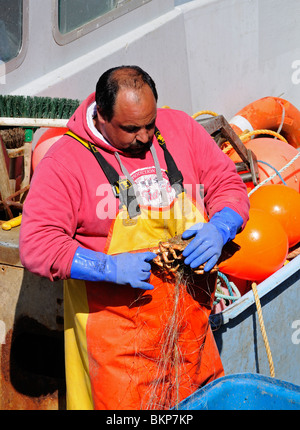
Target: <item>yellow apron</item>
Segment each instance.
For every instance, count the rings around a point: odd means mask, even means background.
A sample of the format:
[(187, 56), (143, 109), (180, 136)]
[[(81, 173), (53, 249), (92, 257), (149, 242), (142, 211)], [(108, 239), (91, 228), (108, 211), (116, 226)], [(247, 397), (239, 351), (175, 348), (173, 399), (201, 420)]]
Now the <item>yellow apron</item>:
[[(108, 410), (169, 409), (203, 385), (223, 375), (223, 369), (210, 327), (209, 320), (216, 284), (216, 274), (196, 275), (187, 282), (155, 269), (154, 265), (149, 281), (155, 289), (146, 291), (116, 284), (85, 282), (72, 279), (65, 281), (65, 347), (66, 359), (67, 403), (68, 409), (104, 409)], [(111, 255), (124, 252), (134, 252), (155, 249), (160, 242), (179, 234), (197, 222), (205, 222), (205, 217), (201, 209), (182, 191), (170, 206), (161, 208), (152, 208), (140, 206), (140, 215), (130, 219), (126, 207), (122, 207), (112, 224), (106, 243), (105, 252)]]

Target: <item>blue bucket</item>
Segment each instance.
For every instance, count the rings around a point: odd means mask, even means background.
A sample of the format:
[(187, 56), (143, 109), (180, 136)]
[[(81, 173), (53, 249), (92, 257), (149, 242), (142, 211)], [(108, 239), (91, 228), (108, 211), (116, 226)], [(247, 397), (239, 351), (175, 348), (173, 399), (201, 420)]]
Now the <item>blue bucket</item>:
[(208, 384), (191, 395), (177, 405), (176, 409), (183, 410), (300, 410), (300, 386), (276, 379), (257, 374), (247, 373), (242, 374), (235, 374), (226, 376), (218, 379)]

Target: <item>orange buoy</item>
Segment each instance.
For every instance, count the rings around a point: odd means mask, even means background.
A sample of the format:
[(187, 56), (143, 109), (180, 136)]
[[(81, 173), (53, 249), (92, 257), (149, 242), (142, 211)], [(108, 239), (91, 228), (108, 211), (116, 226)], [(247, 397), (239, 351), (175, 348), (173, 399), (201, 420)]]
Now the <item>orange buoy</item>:
[(235, 241), (241, 248), (231, 258), (219, 264), (219, 270), (224, 273), (235, 277), (241, 279), (256, 281), (262, 281), (281, 268), (286, 260), (288, 249), (288, 239), (287, 235), (279, 221), (274, 217), (263, 210), (250, 208), (249, 215), (249, 220), (244, 230), (236, 236)]
[[(245, 143), (246, 148), (252, 150), (260, 162), (258, 162), (259, 180), (262, 182), (287, 165), (295, 156), (299, 155), (298, 150), (287, 143), (277, 139), (264, 137), (262, 138), (258, 138), (252, 139)], [(280, 174), (282, 178), (288, 186), (294, 189), (298, 192), (300, 191), (300, 156), (288, 167)], [(237, 153), (233, 150), (227, 155), (235, 162), (240, 162), (241, 160)], [(273, 179), (266, 183), (269, 184), (279, 184), (283, 182), (277, 174)], [(250, 181), (247, 185), (248, 192), (255, 187)]]
[(68, 131), (68, 128), (64, 128), (60, 127), (61, 128), (50, 128), (45, 131), (42, 135), (37, 142), (33, 151), (32, 158), (32, 167), (33, 171), (34, 171), (37, 165), (44, 156), (50, 147), (61, 137)]
[(229, 122), (234, 131), (239, 135), (246, 130), (253, 131), (253, 130), (266, 129), (276, 131), (282, 126), (280, 133), (285, 137), (289, 144), (296, 148), (300, 147), (300, 111), (289, 102), (281, 98), (275, 97), (265, 97), (251, 103), (239, 111)]
[(280, 222), (288, 237), (289, 243), (289, 247), (292, 247), (300, 241), (300, 194), (293, 189), (287, 186), (278, 184), (279, 185), (263, 186), (257, 189), (249, 198), (251, 208), (261, 209), (273, 216)]

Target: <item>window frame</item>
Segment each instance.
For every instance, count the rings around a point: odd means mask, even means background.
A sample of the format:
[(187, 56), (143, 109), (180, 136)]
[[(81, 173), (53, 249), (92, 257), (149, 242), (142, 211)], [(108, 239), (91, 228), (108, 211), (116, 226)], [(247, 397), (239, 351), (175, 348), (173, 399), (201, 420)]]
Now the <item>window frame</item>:
[(16, 57), (13, 58), (7, 62), (0, 65), (0, 79), (1, 77), (0, 83), (5, 83), (3, 77), (18, 68), (23, 62), (25, 58), (28, 46), (29, 32), (29, 0), (22, 0), (23, 6), (22, 39), (21, 46), (19, 52)]
[(59, 29), (58, 10), (58, 0), (52, 0), (52, 15), (53, 37), (57, 44), (61, 45), (65, 45), (97, 29), (129, 12), (142, 6), (152, 1), (153, 0), (135, 0), (125, 1), (125, 3), (116, 9), (110, 11), (100, 16), (65, 34), (61, 33)]

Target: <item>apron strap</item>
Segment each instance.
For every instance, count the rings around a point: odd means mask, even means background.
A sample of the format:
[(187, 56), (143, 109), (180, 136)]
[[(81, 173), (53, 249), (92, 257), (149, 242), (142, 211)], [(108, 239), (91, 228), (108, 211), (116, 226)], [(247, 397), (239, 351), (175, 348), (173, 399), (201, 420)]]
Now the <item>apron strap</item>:
[[(125, 205), (127, 209), (130, 219), (140, 214), (141, 211), (134, 192), (134, 186), (128, 178), (120, 179), (120, 177), (116, 170), (111, 166), (99, 151), (97, 147), (90, 142), (84, 139), (82, 139), (74, 133), (70, 131), (64, 133), (83, 144), (95, 157), (112, 187), (116, 197), (120, 198), (121, 203)], [(175, 189), (176, 195), (184, 191), (183, 182), (183, 175), (179, 170), (172, 156), (168, 150), (165, 141), (157, 127), (155, 127), (155, 136), (160, 146), (163, 150), (167, 167), (167, 173), (171, 186)]]
[(130, 219), (140, 214), (141, 212), (139, 205), (138, 205), (134, 191), (133, 184), (126, 178), (122, 180), (116, 170), (112, 167), (98, 150), (97, 147), (90, 142), (80, 138), (74, 133), (68, 130), (65, 134), (73, 138), (83, 144), (86, 148), (90, 150), (95, 157), (103, 171), (109, 183), (111, 184), (115, 197), (119, 198), (121, 203), (126, 206)]
[(175, 189), (176, 193), (177, 194), (178, 194), (184, 190), (183, 183), (183, 176), (179, 169), (178, 168), (171, 154), (168, 150), (166, 146), (166, 143), (163, 137), (157, 127), (155, 127), (155, 135), (158, 142), (161, 147), (164, 151), (165, 160), (167, 165), (167, 173), (171, 186)]

